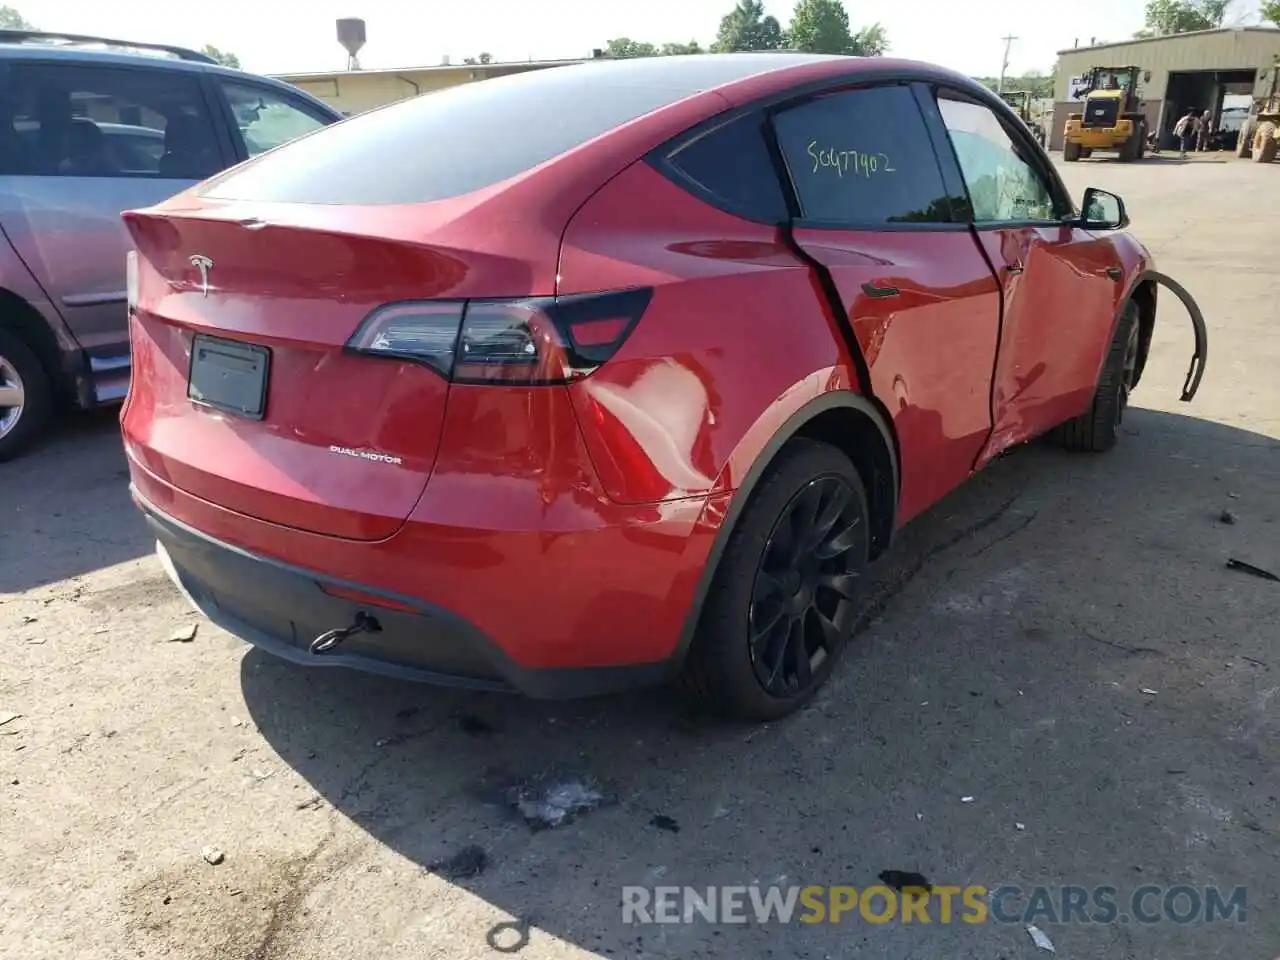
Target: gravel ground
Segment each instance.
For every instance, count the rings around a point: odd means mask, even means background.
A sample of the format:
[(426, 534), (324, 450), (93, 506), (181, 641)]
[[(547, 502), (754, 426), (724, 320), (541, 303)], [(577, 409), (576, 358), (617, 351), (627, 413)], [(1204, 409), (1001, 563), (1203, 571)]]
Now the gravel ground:
[[(802, 884), (869, 886), (882, 870), (918, 871), (935, 884), (1116, 887), (1121, 907), (1141, 884), (1248, 887), (1245, 923), (1038, 923), (1063, 958), (1268, 958), (1279, 952), (1280, 585), (1225, 568), (1229, 556), (1280, 572), (1280, 344), (1275, 328), (1274, 226), (1280, 219), (1280, 170), (1213, 157), (1125, 166), (1100, 160), (1063, 167), (1074, 191), (1091, 183), (1121, 192), (1160, 265), (1198, 296), (1211, 324), (1212, 357), (1200, 398), (1190, 407), (1176, 401), (1192, 340), (1174, 305), (1162, 313), (1151, 364), (1118, 449), (1103, 458), (1073, 457), (1036, 445), (1003, 459), (910, 527), (877, 573), (884, 607), (814, 705), (790, 721), (751, 730), (692, 721), (663, 693), (562, 705), (435, 690), (336, 671), (307, 671), (272, 660), (203, 622), (189, 643), (170, 638), (197, 622), (165, 578), (128, 498), (113, 412), (80, 418), (32, 456), (0, 469), (0, 956), (18, 958), (161, 958), (249, 960), (547, 957), (1029, 958), (1046, 955), (1019, 923), (874, 924), (851, 915), (842, 924), (623, 925), (619, 905), (623, 885)], [(548, 787), (589, 806), (552, 829), (532, 830), (512, 800), (535, 802)]]

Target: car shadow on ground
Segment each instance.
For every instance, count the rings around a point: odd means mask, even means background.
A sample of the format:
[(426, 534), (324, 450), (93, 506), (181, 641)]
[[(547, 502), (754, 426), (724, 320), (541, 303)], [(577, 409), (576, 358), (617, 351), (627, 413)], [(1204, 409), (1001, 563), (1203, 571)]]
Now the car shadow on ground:
[[(489, 902), (517, 923), (488, 931), (491, 947), (519, 949), (524, 925), (603, 954), (685, 956), (846, 955), (856, 942), (860, 956), (1019, 956), (1030, 947), (1023, 925), (733, 926), (628, 927), (621, 923), (621, 887), (631, 884), (873, 884), (883, 869), (921, 871), (935, 883), (1243, 883), (1260, 897), (1280, 884), (1280, 860), (1256, 853), (1280, 824), (1280, 733), (1258, 692), (1280, 666), (1264, 625), (1280, 622), (1280, 585), (1225, 568), (1229, 555), (1280, 571), (1280, 442), (1258, 434), (1152, 410), (1132, 410), (1118, 448), (1105, 457), (1073, 456), (1036, 444), (1003, 459), (908, 528), (874, 575), (877, 610), (824, 691), (804, 711), (784, 722), (752, 729), (694, 718), (663, 691), (570, 704), (437, 690), (335, 670), (298, 668), (252, 650), (242, 661), (241, 684), (254, 722), (275, 751), (333, 808), (405, 859)], [(1079, 956), (1209, 955), (1230, 938), (1235, 955), (1261, 955), (1268, 924), (1249, 925), (1058, 928), (1053, 938)], [(551, 828), (540, 820), (548, 787), (585, 807)], [(1242, 861), (1271, 865), (1241, 877)]]
[(68, 415), (47, 439), (16, 460), (0, 464), (0, 554), (0, 595), (40, 587), (149, 554), (154, 541), (131, 502), (128, 490), (128, 472), (118, 424), (119, 408), (112, 407)]

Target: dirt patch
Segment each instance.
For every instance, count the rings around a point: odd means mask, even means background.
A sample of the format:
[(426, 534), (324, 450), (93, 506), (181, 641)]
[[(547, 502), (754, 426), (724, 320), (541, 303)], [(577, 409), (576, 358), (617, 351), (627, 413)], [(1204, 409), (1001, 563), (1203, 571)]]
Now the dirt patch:
[(125, 895), (122, 905), (129, 917), (126, 927), (130, 947), (137, 956), (178, 956), (188, 960), (279, 960), (289, 954), (289, 936), (298, 917), (306, 913), (304, 902), (314, 889), (349, 862), (356, 852), (355, 846), (326, 855), (333, 843), (332, 832), (308, 854), (280, 861), (257, 857), (241, 859), (231, 857), (216, 867), (195, 856), (183, 869), (157, 873)]

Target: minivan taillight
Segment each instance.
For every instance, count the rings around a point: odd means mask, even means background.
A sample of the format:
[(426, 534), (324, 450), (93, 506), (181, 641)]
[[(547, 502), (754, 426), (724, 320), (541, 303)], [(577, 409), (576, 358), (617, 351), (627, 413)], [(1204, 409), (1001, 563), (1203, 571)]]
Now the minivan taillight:
[(127, 315), (131, 317), (137, 312), (138, 300), (139, 276), (138, 256), (137, 251), (130, 249), (126, 255), (126, 281)]
[(361, 324), (345, 346), (354, 352), (423, 363), (456, 383), (562, 384), (585, 377), (615, 354), (637, 324), (653, 294), (649, 287), (572, 296), (501, 300), (419, 301), (392, 303), (374, 310)]

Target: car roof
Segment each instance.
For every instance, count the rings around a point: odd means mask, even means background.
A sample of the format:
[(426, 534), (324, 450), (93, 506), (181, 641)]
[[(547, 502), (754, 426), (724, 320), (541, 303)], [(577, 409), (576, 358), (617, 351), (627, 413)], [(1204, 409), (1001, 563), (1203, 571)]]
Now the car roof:
[(11, 60), (37, 59), (43, 61), (53, 61), (126, 65), (162, 66), (180, 70), (197, 70), (214, 65), (201, 61), (181, 59), (175, 55), (165, 55), (163, 51), (145, 52), (141, 49), (99, 49), (76, 43), (43, 42), (38, 39), (20, 42), (0, 38), (0, 59)]
[(784, 51), (761, 51), (732, 53), (630, 58), (598, 58), (548, 70), (531, 71), (497, 78), (507, 95), (515, 97), (535, 96), (540, 88), (556, 87), (565, 82), (589, 84), (594, 96), (607, 96), (626, 90), (647, 89), (666, 92), (665, 103), (673, 103), (699, 93), (715, 90), (756, 78), (782, 75), (814, 67), (821, 71), (855, 71), (869, 61), (865, 58)]
[(190, 73), (212, 73), (232, 79), (246, 80), (280, 89), (321, 107), (340, 119), (341, 113), (312, 95), (292, 85), (274, 78), (199, 60), (187, 60), (158, 51), (153, 53), (128, 49), (100, 49), (79, 44), (63, 44), (33, 40), (26, 42), (16, 42), (0, 37), (0, 62), (33, 61), (71, 65), (90, 65), (155, 68)]
[(497, 94), (518, 98), (536, 98), (541, 90), (556, 88), (566, 81), (583, 83), (595, 98), (625, 95), (627, 91), (649, 90), (667, 107), (701, 93), (716, 92), (734, 105), (811, 85), (818, 86), (847, 79), (907, 78), (938, 82), (966, 91), (988, 102), (997, 98), (970, 77), (930, 63), (894, 58), (801, 53), (788, 51), (763, 51), (632, 58), (597, 58), (562, 67), (509, 75), (484, 81)]

